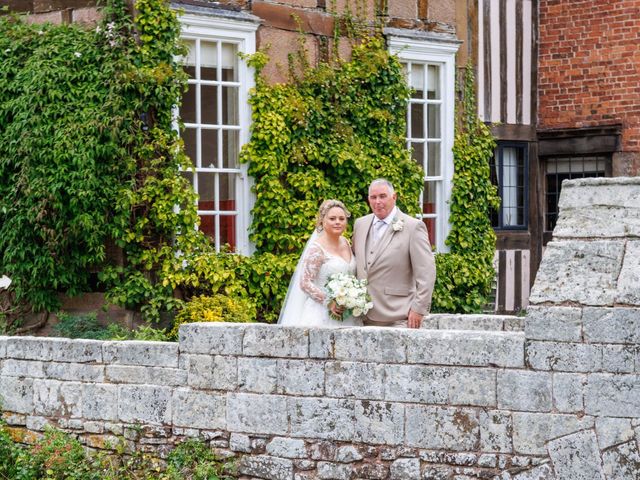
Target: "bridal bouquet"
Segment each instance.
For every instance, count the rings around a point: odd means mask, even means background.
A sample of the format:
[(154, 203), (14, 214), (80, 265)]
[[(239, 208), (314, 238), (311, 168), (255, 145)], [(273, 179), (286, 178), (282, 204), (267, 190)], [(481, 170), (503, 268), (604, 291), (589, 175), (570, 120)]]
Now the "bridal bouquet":
[[(373, 304), (366, 288), (367, 280), (359, 280), (352, 275), (341, 273), (337, 273), (329, 276), (328, 281), (325, 287), (327, 294), (327, 304), (334, 300), (338, 306), (344, 307), (343, 317), (352, 315), (356, 317), (366, 314), (373, 306)], [(332, 318), (335, 318), (332, 313)]]

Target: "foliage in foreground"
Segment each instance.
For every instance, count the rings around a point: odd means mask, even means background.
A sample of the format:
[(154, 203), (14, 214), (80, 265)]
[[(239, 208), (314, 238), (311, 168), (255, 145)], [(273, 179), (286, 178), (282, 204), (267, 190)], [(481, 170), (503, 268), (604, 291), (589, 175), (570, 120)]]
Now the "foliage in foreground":
[(200, 441), (191, 439), (181, 443), (169, 454), (165, 465), (161, 465), (155, 458), (139, 452), (125, 453), (122, 445), (114, 445), (114, 452), (89, 452), (75, 439), (66, 433), (53, 429), (47, 429), (41, 439), (33, 446), (25, 446), (14, 441), (5, 425), (0, 422), (0, 480), (229, 480), (233, 478), (233, 465), (224, 463), (217, 458), (209, 447)]

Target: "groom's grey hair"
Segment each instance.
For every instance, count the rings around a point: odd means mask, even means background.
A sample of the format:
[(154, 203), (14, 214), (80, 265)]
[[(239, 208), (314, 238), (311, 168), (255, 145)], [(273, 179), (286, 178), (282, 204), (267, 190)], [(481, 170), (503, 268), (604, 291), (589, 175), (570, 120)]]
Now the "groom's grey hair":
[(379, 178), (372, 181), (369, 186), (369, 193), (374, 186), (377, 185), (381, 184), (387, 186), (389, 189), (389, 193), (391, 194), (395, 193), (395, 190), (392, 183), (386, 179), (384, 178)]

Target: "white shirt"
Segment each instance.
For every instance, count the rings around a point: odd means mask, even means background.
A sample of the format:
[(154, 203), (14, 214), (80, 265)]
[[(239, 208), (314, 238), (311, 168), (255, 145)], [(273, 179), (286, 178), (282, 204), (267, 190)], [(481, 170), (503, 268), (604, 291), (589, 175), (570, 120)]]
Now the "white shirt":
[(372, 226), (373, 230), (373, 240), (376, 244), (384, 234), (389, 226), (392, 222), (393, 218), (397, 215), (397, 207), (394, 207), (388, 216), (383, 219), (378, 219), (376, 216)]

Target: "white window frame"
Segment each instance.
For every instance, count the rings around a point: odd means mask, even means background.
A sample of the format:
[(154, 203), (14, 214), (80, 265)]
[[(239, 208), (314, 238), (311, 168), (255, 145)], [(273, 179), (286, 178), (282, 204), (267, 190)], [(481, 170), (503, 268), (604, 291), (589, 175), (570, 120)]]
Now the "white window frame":
[[(406, 32), (410, 35), (400, 35), (400, 31), (396, 29), (386, 29), (390, 53), (394, 54), (403, 62), (430, 64), (439, 66), (441, 95), (440, 123), (441, 127), (441, 171), (439, 176), (428, 177), (426, 171), (423, 181), (430, 181), (439, 182), (436, 203), (436, 214), (421, 214), (420, 218), (436, 218), (436, 230), (435, 247), (438, 252), (448, 252), (448, 248), (444, 243), (450, 231), (449, 217), (450, 213), (449, 206), (453, 173), (453, 151), (455, 116), (455, 55), (461, 42), (453, 38), (442, 38), (422, 32)], [(410, 149), (410, 139), (407, 137), (407, 144)], [(422, 194), (419, 202), (422, 206)]]
[[(234, 12), (229, 12), (230, 16), (223, 16), (213, 15), (208, 11), (202, 14), (188, 12), (180, 15), (181, 30), (180, 39), (185, 40), (191, 40), (198, 39), (208, 41), (218, 41), (237, 44), (237, 51), (246, 54), (253, 54), (256, 50), (256, 33), (259, 23), (254, 17), (248, 18), (233, 18)], [(254, 202), (253, 196), (251, 192), (252, 180), (248, 173), (248, 164), (239, 164), (235, 186), (236, 190), (236, 252), (243, 254), (249, 254), (253, 252), (253, 247), (249, 240), (249, 228), (251, 224), (251, 212)], [(251, 110), (249, 103), (249, 92), (255, 86), (253, 68), (249, 67), (244, 59), (238, 59), (238, 77), (236, 82), (239, 86), (238, 100), (239, 136), (238, 153), (250, 138)], [(215, 241), (216, 250), (220, 250), (220, 244), (219, 231), (217, 231)], [(185, 126), (194, 126), (198, 124), (185, 123)]]

